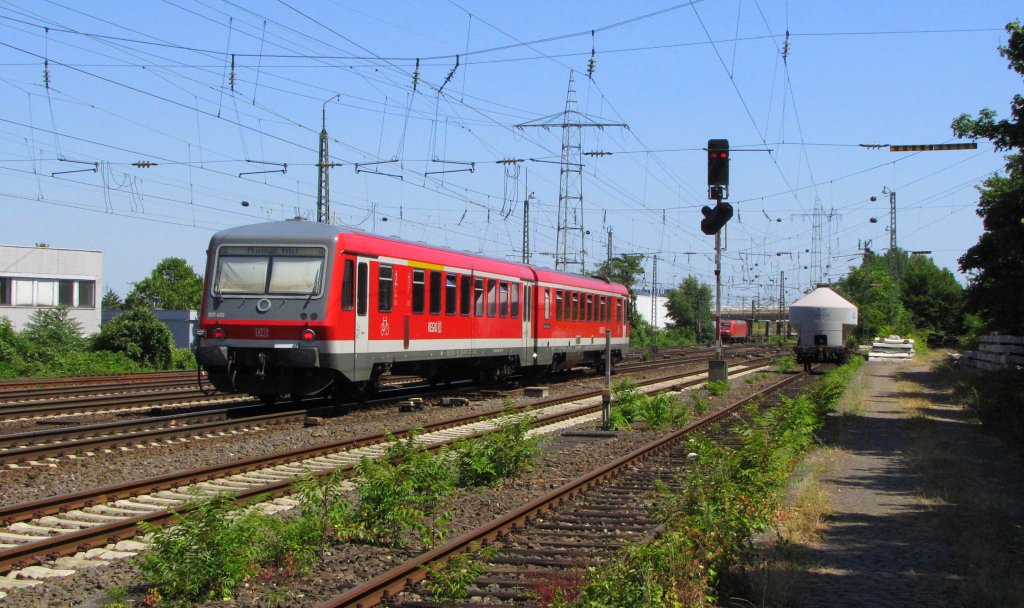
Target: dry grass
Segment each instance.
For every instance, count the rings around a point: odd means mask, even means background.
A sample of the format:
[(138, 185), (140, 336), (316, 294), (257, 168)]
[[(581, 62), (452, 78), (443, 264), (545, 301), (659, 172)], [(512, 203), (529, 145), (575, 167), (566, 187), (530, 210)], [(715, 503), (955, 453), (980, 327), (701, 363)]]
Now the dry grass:
[[(901, 398), (901, 405), (907, 408), (910, 434), (914, 439), (910, 448), (910, 455), (922, 476), (921, 492), (935, 507), (936, 521), (935, 532), (940, 535), (963, 572), (959, 587), (966, 606), (1024, 606), (1024, 531), (1019, 518), (1019, 504), (1021, 496), (1010, 493), (1001, 484), (993, 484), (986, 474), (990, 468), (1013, 456), (1010, 450), (987, 437), (970, 445), (962, 444), (962, 432), (973, 431), (966, 420), (962, 431), (950, 430), (948, 423), (938, 423), (926, 411), (936, 405), (930, 398)], [(909, 383), (901, 392), (939, 387), (941, 378), (936, 375), (928, 388)]]
[(743, 568), (744, 582), (754, 606), (796, 606), (800, 597), (800, 580), (809, 567), (796, 556), (796, 547), (817, 541), (825, 525), (825, 520), (831, 512), (831, 501), (821, 482), (822, 476), (835, 470), (837, 461), (842, 455), (842, 450), (826, 447), (813, 450), (796, 467), (786, 491), (786, 506), (779, 512), (773, 533), (762, 538)]

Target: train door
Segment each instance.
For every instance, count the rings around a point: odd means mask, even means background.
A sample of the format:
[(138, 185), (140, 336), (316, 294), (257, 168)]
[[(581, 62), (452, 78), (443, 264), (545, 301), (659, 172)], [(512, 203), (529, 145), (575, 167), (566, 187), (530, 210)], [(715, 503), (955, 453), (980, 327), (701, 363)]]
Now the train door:
[[(522, 304), (521, 316), (522, 320), (522, 346), (531, 352), (530, 348), (532, 345), (532, 333), (531, 329), (532, 325), (531, 287), (527, 282), (521, 285), (523, 291), (521, 300)], [(522, 365), (528, 365), (532, 361), (526, 360)]]
[[(366, 374), (366, 370), (361, 370), (360, 356), (368, 352), (369, 342), (369, 321), (369, 258), (357, 257), (356, 262), (355, 325), (354, 338), (355, 372), (358, 377), (361, 371)], [(368, 356), (362, 358), (369, 360)]]

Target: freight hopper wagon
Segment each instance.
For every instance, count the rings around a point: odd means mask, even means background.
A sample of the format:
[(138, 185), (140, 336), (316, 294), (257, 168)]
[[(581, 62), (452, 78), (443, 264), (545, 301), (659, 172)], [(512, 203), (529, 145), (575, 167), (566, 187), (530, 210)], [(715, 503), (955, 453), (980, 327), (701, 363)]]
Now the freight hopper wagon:
[(805, 370), (809, 370), (812, 364), (826, 362), (841, 364), (847, 361), (849, 354), (846, 346), (849, 335), (858, 322), (858, 310), (854, 305), (827, 287), (819, 287), (791, 305), (789, 309), (790, 323), (799, 333), (799, 341), (795, 349), (797, 362), (803, 364)]
[(218, 391), (253, 394), (269, 402), (282, 396), (327, 395), (338, 400), (375, 390), (385, 372), (423, 376), (434, 383), (466, 378), (490, 382), (516, 373), (533, 374), (580, 365), (604, 369), (605, 331), (611, 331), (612, 363), (623, 359), (628, 348), (627, 289), (604, 279), (581, 277), (372, 235), (339, 231), (337, 227), (299, 220), (236, 227), (214, 234), (209, 247), (196, 357)]

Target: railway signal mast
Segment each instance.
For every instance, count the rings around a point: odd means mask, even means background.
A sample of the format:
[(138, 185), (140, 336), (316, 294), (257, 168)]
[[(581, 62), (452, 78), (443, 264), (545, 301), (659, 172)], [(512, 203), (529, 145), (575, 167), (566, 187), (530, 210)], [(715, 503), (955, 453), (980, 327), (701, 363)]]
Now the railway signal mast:
[(709, 362), (709, 380), (728, 380), (728, 370), (723, 355), (720, 326), (721, 308), (721, 230), (733, 215), (733, 209), (730, 203), (722, 202), (728, 198), (730, 152), (728, 139), (710, 139), (707, 144), (708, 162), (708, 199), (716, 201), (714, 209), (705, 205), (701, 211), (704, 217), (700, 224), (703, 234), (715, 236), (716, 311), (715, 315), (716, 359)]

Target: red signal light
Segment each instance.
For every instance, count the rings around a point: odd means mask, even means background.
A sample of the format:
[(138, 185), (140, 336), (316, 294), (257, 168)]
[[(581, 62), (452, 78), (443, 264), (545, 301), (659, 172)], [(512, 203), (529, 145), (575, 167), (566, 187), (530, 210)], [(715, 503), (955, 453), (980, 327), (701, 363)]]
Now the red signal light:
[(307, 341), (311, 341), (315, 339), (315, 331), (309, 328), (303, 330), (301, 336), (302, 340)]
[(218, 327), (213, 330), (212, 335), (213, 339), (223, 339), (226, 337), (226, 333), (223, 328)]

